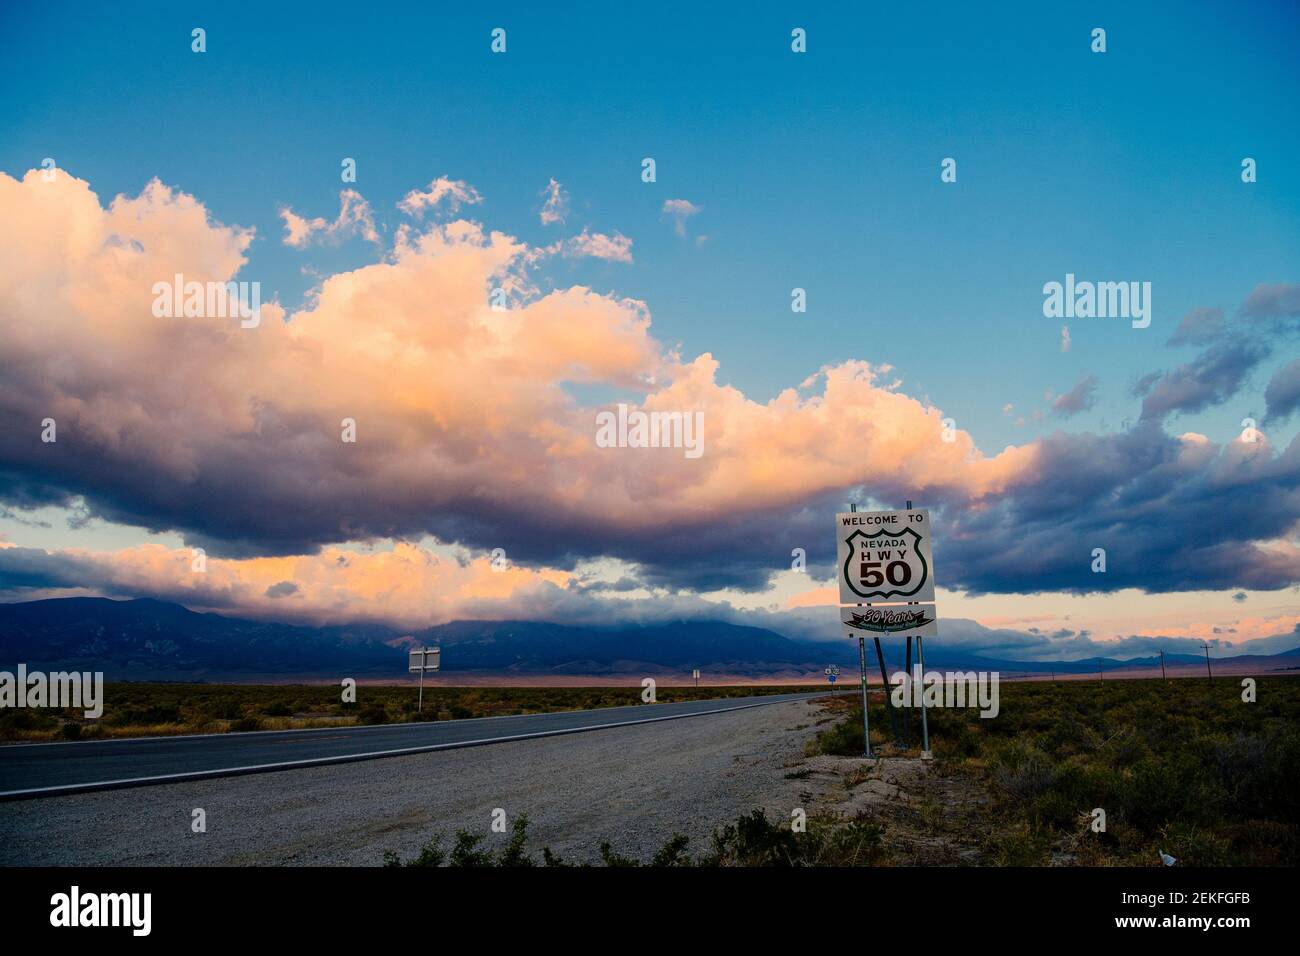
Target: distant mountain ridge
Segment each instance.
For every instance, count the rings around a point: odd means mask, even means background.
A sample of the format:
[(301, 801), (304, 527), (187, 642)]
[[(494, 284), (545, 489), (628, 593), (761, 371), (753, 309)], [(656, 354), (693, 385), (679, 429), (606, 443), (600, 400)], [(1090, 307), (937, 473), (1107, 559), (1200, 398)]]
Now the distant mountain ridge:
[[(0, 605), (0, 670), (23, 662), (33, 669), (101, 670), (112, 680), (250, 680), (255, 678), (352, 676), (373, 679), (406, 677), (406, 647), (439, 643), (444, 671), (540, 677), (680, 674), (696, 667), (712, 674), (754, 678), (814, 675), (830, 664), (837, 664), (851, 680), (857, 664), (856, 644), (789, 638), (771, 630), (719, 621), (688, 620), (650, 624), (589, 627), (530, 621), (458, 621), (406, 634), (383, 625), (309, 626), (262, 622), (193, 611), (176, 604), (150, 599), (64, 598)], [(1099, 671), (1159, 667), (1159, 656), (1134, 660), (1096, 659), (1068, 662), (1029, 662), (992, 659), (944, 645), (939, 637), (926, 645), (929, 669), (993, 670), (1022, 674), (1087, 674)], [(892, 638), (885, 652), (890, 669), (903, 665), (901, 642)], [(1203, 663), (1196, 655), (1167, 654), (1168, 664)], [(868, 656), (873, 675), (878, 673), (873, 654)]]

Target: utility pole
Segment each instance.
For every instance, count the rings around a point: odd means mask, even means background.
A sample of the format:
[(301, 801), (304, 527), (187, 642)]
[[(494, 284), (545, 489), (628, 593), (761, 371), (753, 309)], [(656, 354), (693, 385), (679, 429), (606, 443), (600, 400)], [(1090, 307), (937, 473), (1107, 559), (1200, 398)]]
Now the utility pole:
[(1209, 652), (1209, 646), (1207, 642), (1203, 642), (1203, 646), (1205, 650), (1207, 666), (1207, 672), (1208, 682), (1212, 685), (1212, 675)]

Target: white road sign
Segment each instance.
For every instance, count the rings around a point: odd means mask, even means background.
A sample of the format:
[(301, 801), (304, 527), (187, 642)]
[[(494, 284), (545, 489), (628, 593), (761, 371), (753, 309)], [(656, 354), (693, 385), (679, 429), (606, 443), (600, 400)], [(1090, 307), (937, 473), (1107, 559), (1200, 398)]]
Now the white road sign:
[(931, 544), (932, 533), (928, 508), (902, 511), (840, 513), (836, 515), (840, 604), (907, 602), (934, 602), (935, 593)]
[(935, 604), (928, 604), (863, 607), (841, 607), (842, 632), (848, 637), (876, 637), (895, 634), (904, 635), (938, 636)]
[(433, 647), (409, 651), (409, 660), (408, 673), (437, 672), (440, 668), (440, 647)]

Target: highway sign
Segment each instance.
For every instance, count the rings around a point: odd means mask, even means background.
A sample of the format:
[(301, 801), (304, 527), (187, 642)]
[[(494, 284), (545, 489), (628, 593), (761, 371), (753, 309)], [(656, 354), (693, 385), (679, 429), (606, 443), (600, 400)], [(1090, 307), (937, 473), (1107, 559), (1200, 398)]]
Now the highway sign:
[(831, 665), (824, 670), (830, 683), (834, 684), (838, 678), (839, 670), (837, 666)]
[(928, 508), (897, 511), (840, 513), (836, 515), (840, 604), (924, 602), (934, 602), (935, 593), (931, 544), (932, 534)]
[(436, 672), (440, 669), (440, 647), (433, 647), (409, 651), (409, 659), (408, 672), (413, 673)]
[(870, 607), (841, 607), (842, 631), (847, 637), (881, 636), (895, 634), (904, 634), (926, 636), (938, 636), (935, 604), (919, 604)]

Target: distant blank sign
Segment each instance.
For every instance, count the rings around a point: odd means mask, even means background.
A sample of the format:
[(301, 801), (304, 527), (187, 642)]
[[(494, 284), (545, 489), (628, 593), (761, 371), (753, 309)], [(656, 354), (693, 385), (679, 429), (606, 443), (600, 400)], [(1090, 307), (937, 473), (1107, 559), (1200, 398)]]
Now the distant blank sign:
[(439, 670), (440, 664), (440, 647), (410, 650), (408, 671), (412, 673), (427, 672), (435, 672)]
[(838, 513), (836, 518), (840, 604), (934, 601), (935, 591), (931, 548), (932, 534), (928, 508), (902, 511)]

